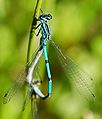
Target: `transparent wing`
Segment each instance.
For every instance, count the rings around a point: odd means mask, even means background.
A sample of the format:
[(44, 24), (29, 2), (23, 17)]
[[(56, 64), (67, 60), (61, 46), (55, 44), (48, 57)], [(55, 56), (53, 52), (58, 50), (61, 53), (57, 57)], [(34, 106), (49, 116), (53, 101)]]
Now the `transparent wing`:
[(30, 60), (26, 65), (24, 69), (20, 72), (16, 78), (16, 79), (13, 83), (11, 87), (6, 93), (3, 98), (3, 102), (4, 104), (8, 103), (11, 99), (21, 88), (25, 83), (26, 81), (26, 68), (27, 66), (30, 67), (30, 63), (31, 64), (33, 59), (34, 59), (35, 56), (37, 51), (39, 48), (33, 53), (33, 54), (31, 58), (30, 59)]
[(3, 102), (4, 104), (8, 103), (11, 99), (16, 93), (18, 89), (18, 85), (14, 84), (6, 93), (3, 98)]
[(22, 72), (20, 72), (20, 73), (17, 77), (15, 81), (15, 83), (14, 81), (11, 87), (6, 93), (3, 98), (3, 102), (4, 104), (8, 103), (11, 99), (20, 89), (24, 84), (26, 79), (26, 75), (25, 70)]
[(58, 47), (54, 42), (54, 41), (51, 40), (51, 42), (54, 47), (57, 54), (59, 61), (60, 59), (61, 66), (62, 66), (68, 80), (70, 80), (73, 84), (79, 93), (85, 97), (85, 98), (89, 100), (89, 99), (94, 100), (95, 98), (95, 96), (91, 88), (92, 88), (91, 83), (92, 85), (92, 80), (93, 80), (88, 74), (81, 69), (80, 68), (77, 64), (76, 65), (70, 57), (65, 57), (61, 51)]

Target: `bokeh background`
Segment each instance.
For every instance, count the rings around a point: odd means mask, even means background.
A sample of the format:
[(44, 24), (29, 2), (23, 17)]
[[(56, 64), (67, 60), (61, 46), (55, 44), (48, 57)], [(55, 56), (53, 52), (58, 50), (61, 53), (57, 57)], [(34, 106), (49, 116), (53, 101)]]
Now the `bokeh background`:
[[(80, 99), (69, 89), (70, 85), (67, 81), (64, 80), (63, 75), (64, 75), (60, 68), (57, 61), (56, 61), (54, 52), (52, 52), (50, 45), (48, 53), (52, 60), (50, 61), (51, 65), (51, 69), (53, 81), (54, 82), (53, 93), (51, 98), (44, 101), (40, 100), (38, 106), (40, 119), (102, 119), (102, 0), (43, 0), (42, 6), (42, 10), (46, 13), (52, 13), (53, 18), (50, 22), (51, 29), (52, 35), (52, 39), (60, 46), (63, 51), (65, 55), (68, 55), (76, 62), (94, 79), (93, 82), (94, 91), (96, 96), (96, 103), (90, 103)], [(26, 62), (27, 50), (29, 38), (29, 33), (31, 25), (34, 8), (35, 8), (36, 0), (0, 0), (0, 95), (1, 99), (0, 104), (0, 119), (28, 119), (30, 114), (30, 106), (27, 106), (25, 111), (22, 113), (22, 105), (24, 100), (23, 98), (22, 91), (19, 93), (6, 105), (2, 104), (2, 97), (5, 91), (11, 86), (11, 82), (15, 79), (16, 75), (25, 64)], [(44, 84), (41, 88), (45, 88)], [(44, 80), (48, 80), (45, 77)], [(44, 73), (42, 73), (44, 78)]]

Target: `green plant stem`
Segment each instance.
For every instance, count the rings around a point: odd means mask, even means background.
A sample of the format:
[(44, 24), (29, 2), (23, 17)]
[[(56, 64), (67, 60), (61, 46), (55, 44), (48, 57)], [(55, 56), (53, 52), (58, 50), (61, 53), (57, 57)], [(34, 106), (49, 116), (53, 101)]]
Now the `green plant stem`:
[[(27, 64), (30, 60), (30, 56), (31, 58), (33, 51), (34, 47), (35, 33), (34, 35), (35, 29), (34, 28), (36, 27), (37, 23), (36, 18), (37, 20), (40, 12), (42, 1), (43, 0), (37, 0), (36, 6), (34, 12), (32, 23), (31, 29), (30, 32), (29, 41), (28, 45), (27, 58), (27, 62), (26, 60)], [(27, 65), (27, 67), (28, 67), (28, 66)]]
[[(35, 33), (35, 28), (37, 24), (37, 21), (36, 20), (38, 19), (39, 13), (40, 13), (41, 5), (42, 4), (42, 0), (37, 0), (36, 6), (35, 6), (34, 15), (33, 15), (32, 25), (31, 24), (30, 35), (29, 35), (28, 50), (27, 50), (27, 59), (26, 62), (28, 64), (29, 61), (30, 61), (30, 59), (34, 51), (34, 40), (35, 40), (35, 34), (34, 33)], [(28, 73), (28, 68), (29, 66), (27, 65), (27, 67), (26, 67), (26, 73)], [(32, 103), (31, 108), (34, 106), (33, 103)], [(34, 100), (31, 100), (31, 102), (34, 102)], [(36, 114), (35, 114), (36, 119), (37, 119)], [(36, 111), (35, 113), (37, 113)], [(33, 114), (33, 113), (32, 113)], [(32, 116), (33, 116), (33, 115)]]

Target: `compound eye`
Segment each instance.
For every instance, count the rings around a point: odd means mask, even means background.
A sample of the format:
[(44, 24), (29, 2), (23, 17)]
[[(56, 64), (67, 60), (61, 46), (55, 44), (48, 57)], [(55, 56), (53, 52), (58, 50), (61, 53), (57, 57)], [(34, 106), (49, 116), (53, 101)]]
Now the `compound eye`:
[(47, 20), (48, 20), (52, 19), (52, 15), (50, 14), (47, 15)]

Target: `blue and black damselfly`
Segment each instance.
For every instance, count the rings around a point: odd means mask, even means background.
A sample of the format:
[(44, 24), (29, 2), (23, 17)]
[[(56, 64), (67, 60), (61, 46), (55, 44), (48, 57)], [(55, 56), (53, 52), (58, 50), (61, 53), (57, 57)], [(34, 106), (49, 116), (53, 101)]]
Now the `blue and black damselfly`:
[[(78, 88), (78, 91), (82, 94), (84, 95), (84, 93), (89, 94), (85, 97), (88, 98), (87, 96), (89, 96), (93, 99), (95, 99), (95, 95), (91, 89), (88, 83), (93, 80), (90, 76), (75, 63), (74, 62), (71, 58), (67, 56), (68, 57), (65, 57), (60, 49), (51, 38), (50, 28), (48, 23), (49, 22), (47, 21), (52, 19), (52, 16), (50, 14), (46, 14), (42, 13), (39, 17), (37, 21), (40, 21), (39, 25), (35, 28), (38, 29), (39, 29), (37, 36), (38, 36), (41, 31), (41, 46), (43, 50), (45, 63), (46, 63), (46, 67), (48, 76), (48, 95), (44, 97), (46, 98), (41, 97), (41, 98), (46, 99), (52, 92), (52, 83), (50, 69), (48, 59), (46, 47), (47, 42), (50, 41), (51, 43), (54, 47), (61, 64), (62, 64), (63, 69), (64, 69), (63, 71), (65, 72), (66, 76), (67, 79), (70, 80), (75, 83), (76, 87), (80, 87), (82, 88)], [(79, 86), (80, 85), (82, 86)]]

